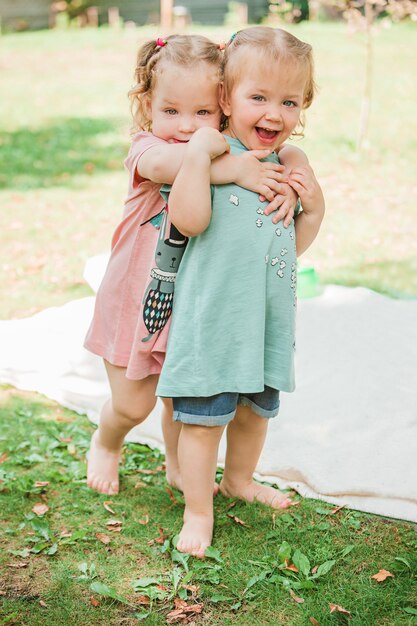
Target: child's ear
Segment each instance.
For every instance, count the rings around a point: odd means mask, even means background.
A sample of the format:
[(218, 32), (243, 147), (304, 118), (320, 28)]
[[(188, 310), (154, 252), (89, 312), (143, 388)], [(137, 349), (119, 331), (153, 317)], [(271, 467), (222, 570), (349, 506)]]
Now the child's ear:
[(225, 116), (230, 116), (230, 105), (226, 94), (226, 90), (223, 82), (222, 81), (219, 85), (219, 102)]

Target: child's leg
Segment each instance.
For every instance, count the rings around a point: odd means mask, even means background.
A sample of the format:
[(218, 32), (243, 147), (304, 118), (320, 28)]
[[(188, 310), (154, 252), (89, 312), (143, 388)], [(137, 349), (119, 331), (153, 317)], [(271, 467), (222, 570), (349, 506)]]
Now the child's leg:
[(98, 492), (111, 495), (118, 493), (119, 488), (118, 469), (121, 449), (126, 435), (133, 427), (143, 422), (155, 406), (156, 401), (155, 392), (158, 379), (158, 375), (152, 375), (142, 380), (131, 380), (126, 378), (126, 368), (115, 366), (105, 361), (106, 369), (110, 384), (112, 396), (105, 404), (101, 412), (99, 427), (93, 435), (88, 458), (87, 479), (87, 485)]
[(225, 426), (202, 426), (191, 424), (183, 424), (179, 439), (178, 454), (185, 502), (184, 521), (177, 545), (177, 550), (203, 558), (207, 547), (211, 544), (213, 529), (213, 483), (215, 479), (219, 442)]
[(258, 415), (248, 406), (239, 405), (234, 420), (227, 425), (227, 448), (223, 478), (220, 484), (220, 491), (227, 497), (236, 497), (251, 502), (256, 500), (275, 508), (287, 508), (291, 502), (290, 498), (281, 492), (270, 486), (259, 484), (253, 480), (253, 475), (264, 445), (268, 426), (268, 419)]
[(162, 428), (165, 446), (166, 466), (166, 478), (168, 483), (172, 486), (182, 491), (182, 487), (178, 457), (178, 442), (181, 429), (181, 423), (173, 421), (173, 411), (172, 400), (169, 398), (161, 398), (163, 403), (162, 418)]

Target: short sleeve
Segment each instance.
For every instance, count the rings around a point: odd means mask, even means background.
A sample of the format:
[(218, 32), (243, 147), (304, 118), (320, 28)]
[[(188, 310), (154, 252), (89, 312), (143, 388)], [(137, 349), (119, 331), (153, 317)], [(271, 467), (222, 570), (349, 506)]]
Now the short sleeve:
[(128, 155), (125, 160), (124, 164), (129, 173), (130, 185), (132, 189), (144, 180), (138, 172), (137, 167), (139, 159), (146, 151), (155, 146), (165, 144), (165, 140), (156, 137), (151, 133), (143, 131), (135, 134), (132, 140)]

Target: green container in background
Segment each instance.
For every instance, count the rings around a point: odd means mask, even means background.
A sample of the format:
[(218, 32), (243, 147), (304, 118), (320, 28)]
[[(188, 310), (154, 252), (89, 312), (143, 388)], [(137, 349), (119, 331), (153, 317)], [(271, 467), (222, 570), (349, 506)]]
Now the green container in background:
[(313, 267), (305, 267), (303, 268), (299, 268), (297, 272), (297, 296), (302, 299), (307, 298), (315, 297), (321, 294), (321, 289), (318, 275)]

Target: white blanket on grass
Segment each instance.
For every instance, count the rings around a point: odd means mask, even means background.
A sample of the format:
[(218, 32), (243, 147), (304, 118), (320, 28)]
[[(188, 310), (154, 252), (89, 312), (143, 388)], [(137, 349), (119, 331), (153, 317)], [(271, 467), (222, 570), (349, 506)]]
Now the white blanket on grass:
[[(296, 362), (297, 388), (294, 394), (282, 394), (280, 416), (271, 421), (267, 440), (258, 468), (258, 474), (274, 482), (281, 488), (289, 487), (306, 496), (364, 511), (417, 522), (417, 300), (393, 300), (366, 289), (328, 286), (319, 297), (299, 301)], [(97, 424), (100, 407), (110, 393), (101, 359), (83, 349), (82, 343), (93, 312), (94, 297), (74, 301), (60, 307), (49, 308), (29, 318), (0, 322), (0, 382), (12, 384), (18, 388), (37, 391), (80, 413), (85, 413)], [(160, 409), (159, 404), (145, 423), (131, 432), (130, 440), (139, 441), (163, 448), (159, 417)], [(96, 257), (86, 267), (86, 278), (95, 289), (102, 273), (106, 258)], [(220, 461), (225, 457), (222, 443)]]

